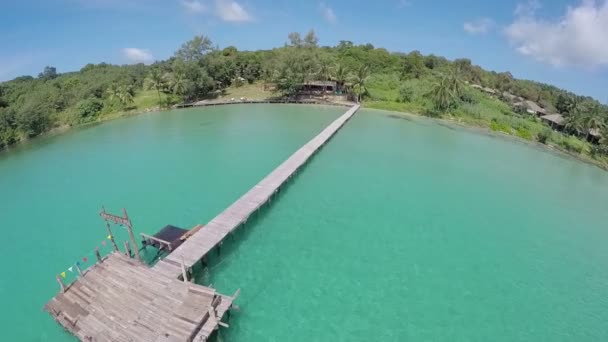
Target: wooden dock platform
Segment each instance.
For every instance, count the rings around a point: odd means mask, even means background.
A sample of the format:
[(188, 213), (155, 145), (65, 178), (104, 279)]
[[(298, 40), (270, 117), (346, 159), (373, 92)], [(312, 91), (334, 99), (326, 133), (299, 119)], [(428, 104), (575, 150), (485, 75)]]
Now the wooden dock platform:
[(318, 150), (359, 110), (360, 106), (355, 105), (328, 126), (320, 133), (297, 151), (244, 195), (208, 223), (200, 230), (194, 234), (164, 259), (158, 262), (153, 268), (158, 271), (167, 273), (177, 278), (182, 272), (181, 267), (182, 261), (189, 270), (214, 248), (219, 245), (225, 238), (239, 226), (247, 221), (249, 217), (270, 199), (288, 179), (292, 177), (308, 160)]
[(218, 326), (220, 320), (232, 305), (233, 298), (216, 293), (214, 289), (188, 282), (184, 282), (163, 272), (159, 272), (138, 261), (120, 253), (114, 252), (91, 268), (81, 277), (47, 303), (44, 309), (50, 313), (64, 328), (82, 341), (135, 341), (150, 342), (205, 341)]

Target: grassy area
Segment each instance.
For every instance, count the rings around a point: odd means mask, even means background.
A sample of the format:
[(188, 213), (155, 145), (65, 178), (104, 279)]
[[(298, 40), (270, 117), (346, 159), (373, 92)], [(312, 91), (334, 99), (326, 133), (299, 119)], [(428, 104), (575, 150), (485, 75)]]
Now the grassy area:
[[(159, 101), (157, 92), (154, 90), (144, 90), (139, 92), (138, 92), (134, 98), (133, 107), (138, 110), (143, 110), (149, 108), (157, 107)], [(163, 102), (166, 102), (167, 96), (161, 93), (160, 95)]]
[(272, 92), (264, 90), (263, 87), (263, 83), (259, 82), (255, 82), (257, 83), (249, 84), (245, 83), (245, 84), (239, 87), (232, 86), (226, 89), (222, 95), (217, 99), (225, 99), (227, 100), (233, 98), (240, 99), (241, 97), (254, 100), (262, 100), (277, 95)]

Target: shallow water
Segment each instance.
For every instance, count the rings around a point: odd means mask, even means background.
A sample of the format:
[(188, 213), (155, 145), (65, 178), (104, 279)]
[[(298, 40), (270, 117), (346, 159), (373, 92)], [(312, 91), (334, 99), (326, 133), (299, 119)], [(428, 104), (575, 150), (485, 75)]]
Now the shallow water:
[[(453, 130), (424, 119), (396, 120), (381, 112), (362, 110), (323, 148), (259, 218), (239, 232), (200, 280), (227, 294), (241, 287), (240, 311), (233, 315), (228, 329), (221, 332), (222, 341), (402, 341), (596, 341), (608, 339), (608, 172), (522, 144), (459, 129)], [(5, 303), (1, 316), (7, 340), (72, 341), (40, 308), (58, 289), (54, 276), (103, 241), (105, 233), (101, 219), (96, 214), (102, 204), (115, 211), (126, 206), (138, 231), (151, 232), (168, 223), (186, 227), (208, 221), (340, 114), (344, 108), (255, 105), (186, 110), (125, 119), (47, 139), (0, 157), (0, 200), (6, 245), (1, 252), (0, 302)]]

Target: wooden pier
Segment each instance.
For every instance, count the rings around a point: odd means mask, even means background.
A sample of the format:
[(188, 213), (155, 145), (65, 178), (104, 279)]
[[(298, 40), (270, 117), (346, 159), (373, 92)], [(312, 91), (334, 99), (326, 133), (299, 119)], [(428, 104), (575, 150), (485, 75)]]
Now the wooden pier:
[(232, 305), (233, 297), (217, 294), (214, 289), (189, 282), (184, 282), (162, 272), (158, 272), (137, 260), (117, 252), (114, 252), (91, 268), (82, 276), (45, 305), (45, 309), (67, 330), (82, 341), (139, 341), (143, 342), (180, 341), (205, 341), (217, 327), (221, 319)]
[(194, 234), (164, 259), (155, 264), (154, 269), (170, 274), (176, 277), (182, 274), (181, 265), (183, 261), (186, 268), (191, 269), (196, 263), (200, 261), (213, 249), (221, 244), (224, 239), (238, 227), (246, 222), (250, 216), (271, 199), (284, 183), (296, 173), (308, 160), (314, 154), (359, 110), (360, 106), (355, 105), (328, 126), (320, 133), (297, 151), (244, 195), (208, 223), (205, 227)]
[[(74, 282), (66, 286), (58, 274), (57, 279), (61, 286), (61, 292), (49, 301), (44, 307), (60, 325), (82, 341), (120, 341), (149, 342), (206, 341), (219, 326), (227, 326), (222, 320), (232, 307), (239, 291), (232, 296), (220, 295), (214, 289), (189, 282), (189, 271), (213, 249), (220, 246), (223, 240), (273, 197), (287, 181), (358, 111), (360, 105), (355, 105), (328, 126), (320, 133), (297, 151), (250, 190), (206, 225), (197, 227), (183, 235), (183, 242), (176, 244), (161, 237), (146, 235), (142, 236), (151, 245), (158, 244), (159, 248), (164, 248), (171, 253), (151, 268), (141, 262), (130, 219), (123, 209), (123, 216), (109, 214), (103, 208), (100, 214), (105, 221), (108, 237), (115, 250), (103, 259), (96, 248), (97, 263), (84, 271), (76, 264), (79, 276)], [(127, 228), (137, 259), (131, 258), (131, 246), (125, 241), (125, 255), (121, 254), (115, 241), (110, 226), (111, 222)]]

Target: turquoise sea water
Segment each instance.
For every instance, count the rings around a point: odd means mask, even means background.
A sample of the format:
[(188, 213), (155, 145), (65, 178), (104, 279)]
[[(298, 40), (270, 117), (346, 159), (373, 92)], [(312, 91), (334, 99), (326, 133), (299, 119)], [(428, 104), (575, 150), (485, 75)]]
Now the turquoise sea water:
[[(395, 119), (382, 112), (362, 110), (325, 146), (258, 219), (237, 234), (200, 280), (227, 294), (241, 287), (240, 310), (219, 337), (223, 341), (604, 341), (608, 337), (608, 172), (527, 145), (460, 129), (452, 129), (424, 119)], [(40, 308), (59, 289), (53, 277), (103, 241), (105, 232), (97, 212), (103, 203), (110, 211), (126, 207), (138, 231), (153, 232), (167, 223), (188, 227), (208, 221), (340, 114), (344, 108), (256, 105), (184, 110), (125, 119), (47, 139), (0, 156), (0, 202), (4, 247), (0, 252), (0, 302), (4, 303), (1, 318), (6, 340), (45, 341), (72, 341)], [(124, 240), (125, 232), (115, 234)]]

